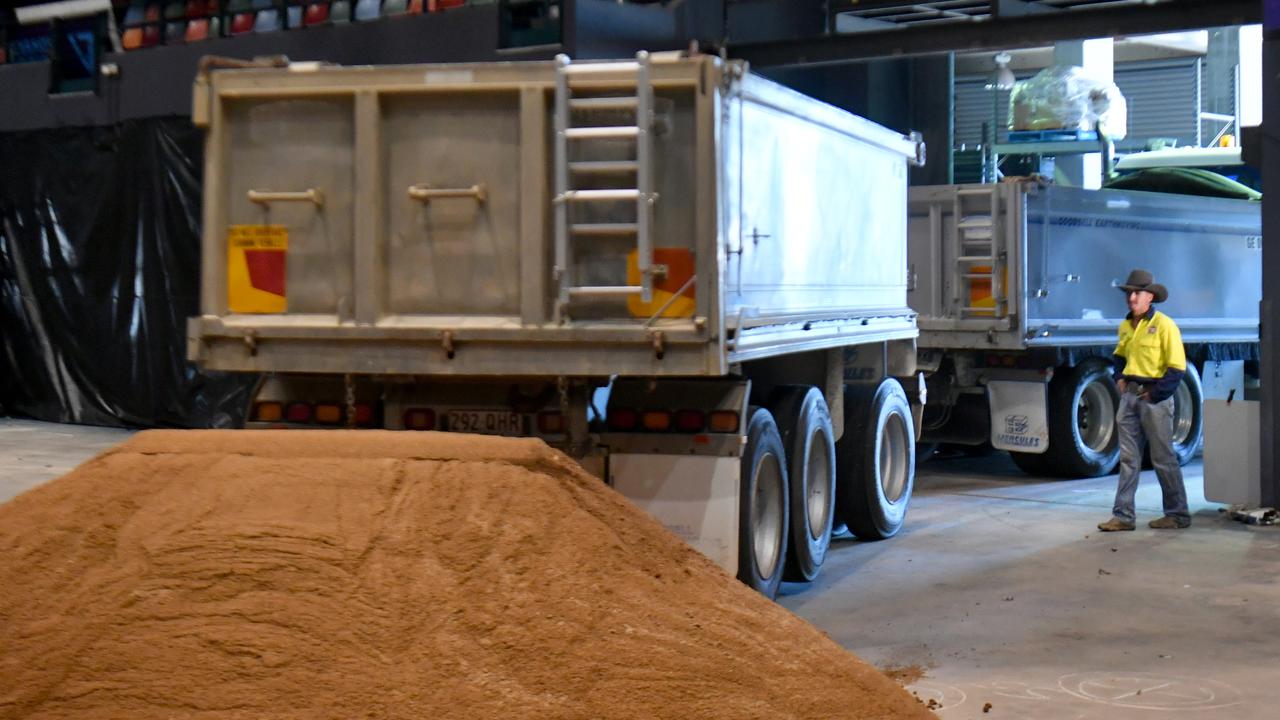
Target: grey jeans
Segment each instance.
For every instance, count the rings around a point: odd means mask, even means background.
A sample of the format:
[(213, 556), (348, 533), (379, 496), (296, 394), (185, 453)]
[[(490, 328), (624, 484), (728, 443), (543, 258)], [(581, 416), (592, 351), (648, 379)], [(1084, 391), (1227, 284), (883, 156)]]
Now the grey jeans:
[(1120, 460), (1119, 480), (1113, 511), (1115, 517), (1130, 523), (1135, 521), (1135, 497), (1139, 482), (1144, 446), (1150, 444), (1150, 456), (1162, 489), (1164, 514), (1186, 522), (1190, 521), (1185, 488), (1179, 463), (1172, 446), (1174, 399), (1170, 397), (1158, 403), (1149, 403), (1130, 391), (1121, 395), (1120, 407), (1117, 413), (1117, 430), (1119, 434)]

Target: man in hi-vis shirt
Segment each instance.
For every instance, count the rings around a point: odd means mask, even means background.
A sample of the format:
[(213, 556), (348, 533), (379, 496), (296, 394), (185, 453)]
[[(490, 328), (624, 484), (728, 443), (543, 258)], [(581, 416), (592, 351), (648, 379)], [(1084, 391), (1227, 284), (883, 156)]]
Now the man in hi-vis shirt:
[(1117, 419), (1120, 453), (1120, 471), (1112, 519), (1097, 525), (1103, 531), (1130, 531), (1135, 529), (1135, 499), (1141, 468), (1144, 442), (1150, 446), (1150, 456), (1162, 489), (1164, 516), (1150, 522), (1149, 527), (1159, 529), (1179, 529), (1189, 527), (1191, 523), (1181, 469), (1172, 444), (1174, 405), (1173, 396), (1186, 370), (1186, 358), (1179, 328), (1169, 316), (1155, 310), (1152, 305), (1166, 300), (1169, 292), (1146, 270), (1134, 269), (1120, 288), (1126, 294), (1130, 311), (1119, 328), (1117, 346), (1114, 353), (1115, 377), (1121, 396)]

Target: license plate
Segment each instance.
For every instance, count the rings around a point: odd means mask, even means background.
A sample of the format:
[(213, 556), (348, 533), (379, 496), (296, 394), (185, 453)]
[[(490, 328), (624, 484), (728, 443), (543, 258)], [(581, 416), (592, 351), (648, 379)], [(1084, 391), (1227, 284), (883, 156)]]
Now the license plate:
[(507, 411), (489, 410), (449, 410), (447, 414), (448, 430), (452, 432), (459, 432), (494, 435), (517, 436), (525, 434), (522, 414)]

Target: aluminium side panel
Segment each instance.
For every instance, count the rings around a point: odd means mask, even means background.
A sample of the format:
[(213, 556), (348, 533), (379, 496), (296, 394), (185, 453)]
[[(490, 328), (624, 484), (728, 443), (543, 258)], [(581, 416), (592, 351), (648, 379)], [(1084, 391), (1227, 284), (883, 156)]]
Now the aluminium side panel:
[(902, 135), (750, 74), (733, 87), (725, 100), (721, 134), (727, 160), (723, 205), (726, 209), (725, 288), (726, 320), (737, 332), (729, 358), (737, 362), (783, 352), (915, 337), (914, 316), (905, 299), (907, 163), (916, 156), (917, 144)]
[(1123, 295), (1116, 287), (1134, 267), (1148, 268), (1169, 290), (1169, 300), (1157, 307), (1177, 321), (1185, 342), (1257, 342), (1261, 289), (1261, 204), (1252, 201), (1146, 192), (1049, 187), (1028, 197), (1027, 244), (1028, 279), (1032, 297), (1028, 309), (1028, 346), (1106, 345), (1114, 342), (1117, 326), (1128, 311)]

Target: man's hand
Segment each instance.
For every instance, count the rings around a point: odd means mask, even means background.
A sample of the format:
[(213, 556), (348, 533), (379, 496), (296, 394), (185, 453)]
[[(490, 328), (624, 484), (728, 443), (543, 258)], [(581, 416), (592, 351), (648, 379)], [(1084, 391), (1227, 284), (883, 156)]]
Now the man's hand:
[(1151, 404), (1152, 400), (1150, 391), (1146, 391), (1140, 396), (1142, 400), (1146, 401)]
[(1116, 381), (1117, 388), (1120, 394), (1124, 394), (1126, 390), (1127, 384), (1126, 379), (1122, 378)]

